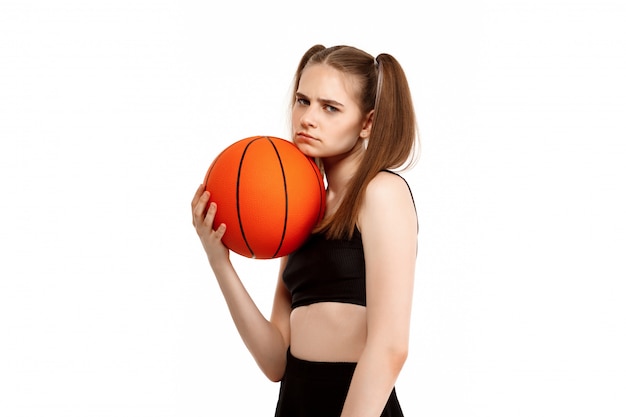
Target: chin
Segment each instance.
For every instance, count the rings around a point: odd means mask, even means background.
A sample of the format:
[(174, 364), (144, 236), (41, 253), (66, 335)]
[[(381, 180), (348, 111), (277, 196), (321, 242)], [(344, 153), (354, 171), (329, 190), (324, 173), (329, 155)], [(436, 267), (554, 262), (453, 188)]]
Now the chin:
[(305, 144), (301, 143), (298, 142), (300, 141), (294, 141), (295, 146), (304, 154), (309, 157), (315, 158), (314, 157), (318, 156), (313, 153), (315, 152), (311, 152), (311, 148)]

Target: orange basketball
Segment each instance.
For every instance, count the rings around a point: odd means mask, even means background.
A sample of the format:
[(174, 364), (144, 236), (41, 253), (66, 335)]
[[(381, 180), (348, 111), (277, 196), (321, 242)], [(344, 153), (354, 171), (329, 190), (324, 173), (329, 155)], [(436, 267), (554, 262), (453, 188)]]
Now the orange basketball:
[(294, 251), (307, 239), (313, 228), (323, 217), (325, 206), (325, 188), (321, 173), (314, 161), (302, 153), (294, 144), (283, 139), (267, 136), (256, 136), (240, 140), (229, 146), (216, 157), (207, 171), (204, 184), (210, 195), (210, 200), (217, 203), (217, 212), (214, 222), (214, 228), (223, 222), (228, 227), (222, 241), (230, 250), (249, 258), (266, 259), (281, 257)]

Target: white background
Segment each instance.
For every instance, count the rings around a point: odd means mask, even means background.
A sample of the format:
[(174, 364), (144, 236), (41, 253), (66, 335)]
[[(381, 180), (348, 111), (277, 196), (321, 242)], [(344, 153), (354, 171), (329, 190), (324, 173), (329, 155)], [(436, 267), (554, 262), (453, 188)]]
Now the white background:
[[(414, 94), (422, 140), (422, 159), (406, 176), (415, 194), (421, 225), (410, 357), (396, 385), (406, 416), (626, 416), (625, 204), (626, 96), (623, 80), (626, 69), (626, 7), (621, 0), (418, 1), (212, 2), (176, 0), (40, 1), (0, 0), (0, 416), (154, 417), (169, 416), (273, 415), (278, 385), (265, 380), (238, 337), (191, 223), (189, 201), (213, 158), (230, 142), (257, 134), (286, 137), (289, 86), (299, 58), (314, 43), (355, 45), (373, 54), (389, 52), (403, 64)], [(277, 271), (275, 261), (256, 261), (233, 256), (237, 269), (262, 310), (268, 314)]]

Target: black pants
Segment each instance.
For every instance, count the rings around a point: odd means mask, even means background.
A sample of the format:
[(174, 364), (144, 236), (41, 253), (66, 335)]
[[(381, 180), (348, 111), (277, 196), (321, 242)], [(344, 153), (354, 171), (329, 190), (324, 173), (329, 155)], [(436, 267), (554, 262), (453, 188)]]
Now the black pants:
[[(339, 417), (348, 391), (356, 363), (340, 362), (312, 362), (295, 358), (288, 349), (286, 371), (281, 383), (279, 397), (276, 410), (275, 417)], [(380, 417), (404, 417), (401, 409), (394, 388)]]

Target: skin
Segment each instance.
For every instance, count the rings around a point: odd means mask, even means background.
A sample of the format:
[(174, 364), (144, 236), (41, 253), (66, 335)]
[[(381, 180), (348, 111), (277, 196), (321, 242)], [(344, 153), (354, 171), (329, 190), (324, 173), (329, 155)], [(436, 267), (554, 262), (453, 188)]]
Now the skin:
[[(229, 251), (221, 242), (227, 226), (222, 224), (214, 229), (213, 221), (217, 208), (203, 186), (199, 187), (192, 201), (193, 222), (240, 335), (261, 369), (272, 381), (279, 381), (284, 374), (286, 349), (290, 346), (294, 356), (311, 361), (341, 361), (358, 362), (341, 417), (379, 417), (407, 357), (415, 264), (417, 219), (409, 191), (402, 179), (393, 174), (381, 172), (367, 186), (364, 201), (359, 213), (357, 225), (362, 235), (366, 266), (367, 307), (349, 304), (326, 302), (291, 309), (291, 298), (281, 279), (286, 259), (281, 259), (272, 312), (269, 321), (264, 317), (250, 297), (229, 260)], [(358, 88), (352, 77), (323, 64), (315, 64), (303, 70), (292, 113), (293, 141), (304, 154), (322, 159), (328, 184), (326, 214), (332, 214), (341, 199), (351, 176), (362, 159), (365, 141), (369, 136), (372, 124), (372, 112), (363, 113), (356, 100)]]

